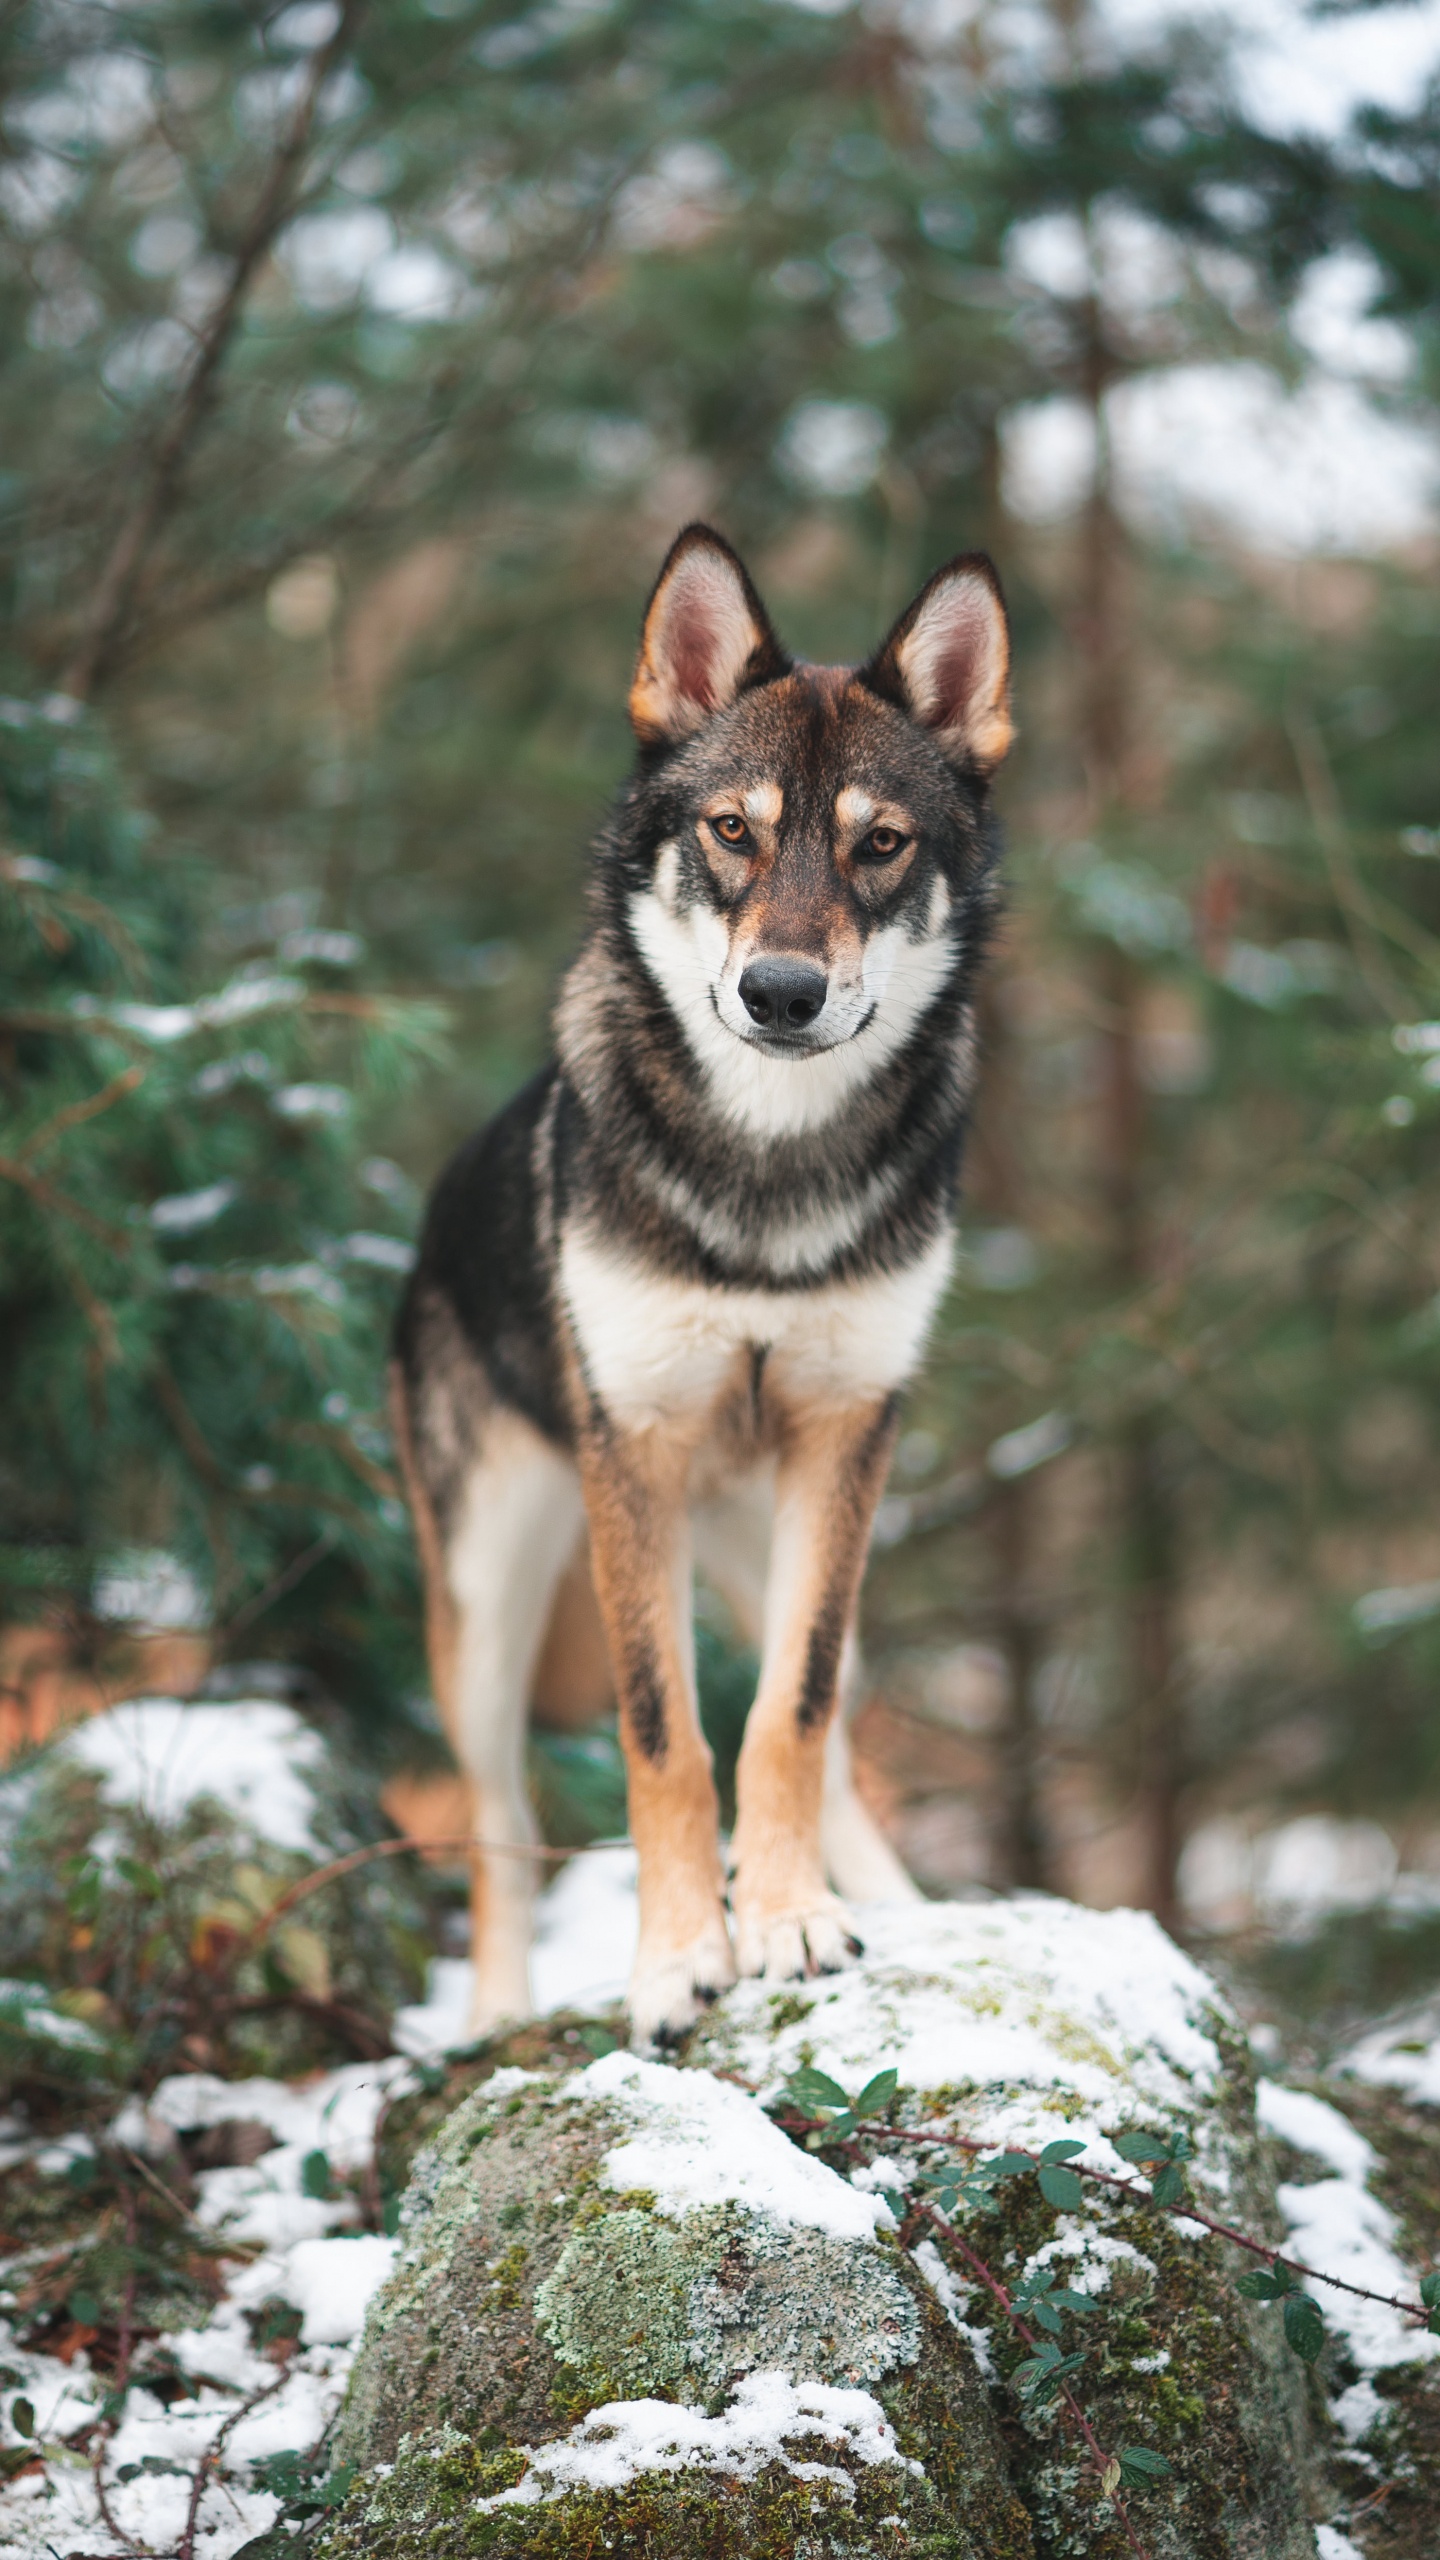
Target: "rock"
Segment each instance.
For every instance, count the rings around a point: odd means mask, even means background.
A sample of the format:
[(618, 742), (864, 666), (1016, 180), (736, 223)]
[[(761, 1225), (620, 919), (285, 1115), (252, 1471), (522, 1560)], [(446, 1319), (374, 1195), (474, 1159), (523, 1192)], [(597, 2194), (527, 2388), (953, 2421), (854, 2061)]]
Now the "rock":
[[(741, 1985), (718, 2004), (676, 2065), (618, 2052), (567, 2069), (558, 2040), (523, 2031), (538, 2069), (507, 2065), (504, 2047), (415, 2159), (395, 2273), (373, 2303), (333, 2453), (358, 2476), (317, 2537), (320, 2560), (472, 2553), (696, 2555), (947, 2554), (947, 2560), (1120, 2560), (1311, 2560), (1303, 2375), (1271, 2321), (1235, 2294), (1233, 2251), (1155, 2204), (1113, 2139), (1136, 2127), (1187, 2136), (1194, 2195), (1212, 2210), (1279, 2238), (1244, 2041), (1214, 1985), (1145, 1918), (1036, 1900), (870, 1910), (866, 1956), (850, 1974), (795, 1986)], [(1102, 2453), (1158, 2456), (1170, 2473), (1124, 2491), (1133, 2537), (1065, 2409), (1012, 2378), (1031, 2356), (976, 2263), (1036, 2305), (1057, 2276), (1081, 2305), (1049, 2312)], [(956, 2140), (1036, 2153), (1058, 2137), (1084, 2144), (1083, 2164), (1126, 2178), (1130, 2194), (1016, 2173), (994, 2187), (991, 2212), (957, 2208), (955, 2240), (925, 2217), (923, 2173)], [(765, 2111), (801, 2065), (830, 2074), (849, 2093), (888, 2068), (900, 2086), (862, 2145), (806, 2148)]]
[[(1278, 2148), (1279, 2200), (1296, 2254), (1379, 2291), (1415, 2299), (1418, 2270), (1434, 2264), (1440, 2218), (1440, 2004), (1437, 2000), (1369, 2029), (1308, 2091), (1262, 2085), (1260, 2117)], [(1316, 2369), (1330, 2424), (1325, 2560), (1431, 2560), (1440, 2546), (1440, 2341), (1390, 2309), (1317, 2285), (1331, 2337)]]

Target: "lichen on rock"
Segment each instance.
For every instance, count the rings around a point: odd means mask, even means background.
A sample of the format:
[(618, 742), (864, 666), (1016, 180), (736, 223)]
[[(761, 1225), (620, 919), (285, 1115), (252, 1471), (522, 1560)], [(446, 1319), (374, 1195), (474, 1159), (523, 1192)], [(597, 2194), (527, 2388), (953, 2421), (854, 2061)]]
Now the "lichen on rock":
[[(1301, 2378), (1274, 2330), (1238, 2297), (1215, 2242), (1157, 2207), (1113, 2145), (1126, 2126), (1186, 2130), (1198, 2194), (1279, 2237), (1243, 2040), (1213, 1984), (1140, 1915), (1086, 1913), (1041, 1901), (867, 1912), (867, 1955), (852, 1973), (787, 1989), (745, 1983), (718, 2004), (676, 2065), (618, 2052), (567, 2071), (552, 2038), (539, 2071), (501, 2070), (469, 2092), (415, 2160), (396, 2272), (373, 2306), (335, 2450), (359, 2477), (319, 2539), (323, 2560), (471, 2551), (802, 2554), (936, 2554), (952, 2560), (1114, 2560), (1127, 2546), (1116, 2509), (1064, 2412), (1011, 2386), (1024, 2347), (974, 2265), (909, 2207), (938, 2140), (1038, 2149), (1061, 2133), (1085, 2143), (1087, 2160), (1131, 2179), (1124, 2198), (1092, 2185), (1061, 2211), (1017, 2177), (962, 2234), (1010, 2289), (1049, 2268), (1097, 2310), (1065, 2340), (1086, 2358), (1078, 2387), (1103, 2443), (1163, 2453), (1173, 2477), (1133, 2499), (1151, 2560), (1312, 2560)], [(762, 2105), (805, 2063), (852, 2089), (888, 2065), (901, 2079), (870, 2166), (792, 2141)]]

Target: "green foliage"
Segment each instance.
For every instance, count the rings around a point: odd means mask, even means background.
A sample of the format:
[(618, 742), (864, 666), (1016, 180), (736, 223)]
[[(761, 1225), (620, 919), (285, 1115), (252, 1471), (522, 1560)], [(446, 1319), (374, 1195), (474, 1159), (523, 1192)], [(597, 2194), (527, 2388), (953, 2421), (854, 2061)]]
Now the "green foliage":
[(898, 2075), (892, 2068), (874, 2074), (852, 2101), (837, 2082), (819, 2070), (806, 2066), (790, 2076), (782, 2093), (801, 2115), (820, 2119), (806, 2143), (816, 2149), (828, 2141), (844, 2140), (865, 2120), (883, 2115), (892, 2103), (898, 2084)]
[(274, 937), (215, 988), (199, 978), (206, 895), (199, 869), (181, 853), (163, 864), (122, 792), (98, 731), (42, 705), (10, 702), (0, 725), (0, 1030), (11, 1106), (0, 1183), (0, 1326), (11, 1349), (0, 1385), (0, 1587), (9, 1613), (60, 1606), (101, 1646), (111, 1619), (172, 1609), (176, 1571), (190, 1579), (180, 1616), (246, 1643), (282, 1644), (323, 1671), (359, 1712), (389, 1704), (411, 1649), (396, 1634), (413, 1585), (379, 1402), (385, 1330), (406, 1246), (399, 1175), (365, 1171), (364, 1108), (434, 1054), (436, 1013), (351, 985), (362, 954), (343, 937)]
[[(45, 2119), (112, 2111), (126, 2085), (146, 2090), (177, 2067), (290, 2072), (386, 2050), (388, 2013), (421, 1991), (431, 1934), (423, 1868), (407, 1877), (394, 1857), (374, 1861), (330, 1882), (290, 1911), (276, 1912), (281, 1897), (312, 1871), (315, 1855), (269, 1844), (243, 1817), (203, 1796), (167, 1819), (141, 1804), (107, 1801), (90, 1770), (70, 1756), (63, 1739), (0, 1778), (0, 2087)], [(329, 1757), (314, 1778), (315, 1836), (319, 1850), (342, 1856), (382, 1830), (373, 1793)], [(330, 2163), (317, 2151), (306, 2164), (307, 2194), (332, 2193)], [(93, 2163), (74, 2159), (66, 2181), (81, 2196), (94, 2181)]]
[(1152, 2201), (1169, 2210), (1182, 2205), (1186, 2194), (1185, 2164), (1193, 2155), (1189, 2138), (1181, 2128), (1167, 2136), (1141, 2129), (1119, 2135), (1114, 2146), (1123, 2158), (1150, 2171)]
[(1250, 2300), (1281, 2307), (1284, 2334), (1288, 2345), (1305, 2363), (1314, 2363), (1326, 2345), (1326, 2331), (1323, 2316), (1313, 2297), (1301, 2287), (1300, 2279), (1278, 2259), (1268, 2271), (1247, 2273), (1236, 2280), (1236, 2290)]

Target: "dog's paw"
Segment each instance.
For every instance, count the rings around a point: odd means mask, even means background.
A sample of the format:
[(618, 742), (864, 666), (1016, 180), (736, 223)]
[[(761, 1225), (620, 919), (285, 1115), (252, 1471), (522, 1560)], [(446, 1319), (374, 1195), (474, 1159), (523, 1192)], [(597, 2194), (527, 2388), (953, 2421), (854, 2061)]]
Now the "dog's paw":
[(739, 1974), (781, 1980), (839, 1972), (864, 1951), (844, 1903), (826, 1892), (799, 1909), (746, 1911), (743, 1906), (736, 1912), (736, 1949)]
[(729, 1937), (721, 1921), (685, 1946), (674, 1949), (640, 1950), (632, 1976), (627, 2001), (634, 2045), (663, 2047), (677, 2041), (737, 1978)]

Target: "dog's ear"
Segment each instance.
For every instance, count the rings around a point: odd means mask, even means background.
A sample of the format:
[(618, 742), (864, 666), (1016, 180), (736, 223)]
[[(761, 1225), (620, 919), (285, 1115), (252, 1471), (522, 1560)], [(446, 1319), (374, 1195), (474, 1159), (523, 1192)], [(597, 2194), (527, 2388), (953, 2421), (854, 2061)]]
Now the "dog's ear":
[(987, 776), (1002, 760), (1014, 736), (1009, 699), (1010, 647), (1008, 619), (996, 571), (985, 553), (959, 555), (931, 578), (860, 675), (860, 681), (931, 732), (943, 753), (955, 764), (974, 766)]
[(742, 562), (722, 537), (703, 524), (691, 524), (679, 535), (665, 562), (646, 610), (639, 658), (629, 697), (630, 718), (643, 747), (680, 743), (749, 687), (786, 673), (789, 664)]

